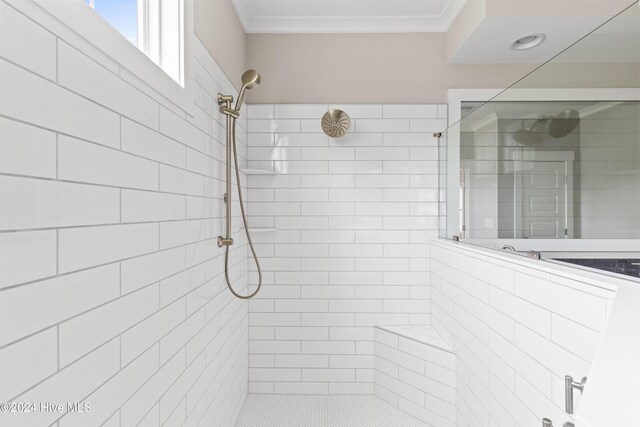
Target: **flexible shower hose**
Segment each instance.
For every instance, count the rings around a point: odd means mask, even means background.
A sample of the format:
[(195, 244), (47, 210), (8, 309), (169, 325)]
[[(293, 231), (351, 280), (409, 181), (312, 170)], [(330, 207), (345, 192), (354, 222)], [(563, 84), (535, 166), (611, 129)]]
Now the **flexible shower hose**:
[[(229, 254), (229, 249), (230, 245), (226, 245), (225, 254), (225, 277), (227, 285), (232, 294), (238, 298), (243, 299), (249, 299), (255, 296), (259, 291), (262, 285), (262, 274), (258, 259), (253, 245), (247, 223), (242, 194), (239, 168), (238, 163), (236, 143), (236, 120), (235, 116), (232, 120), (232, 127), (231, 138), (232, 142), (235, 171), (238, 193), (238, 197), (244, 228), (248, 243), (258, 271), (258, 284), (256, 290), (252, 293), (246, 296), (238, 294), (233, 288), (229, 276), (228, 268)], [(231, 199), (228, 197), (228, 204)]]

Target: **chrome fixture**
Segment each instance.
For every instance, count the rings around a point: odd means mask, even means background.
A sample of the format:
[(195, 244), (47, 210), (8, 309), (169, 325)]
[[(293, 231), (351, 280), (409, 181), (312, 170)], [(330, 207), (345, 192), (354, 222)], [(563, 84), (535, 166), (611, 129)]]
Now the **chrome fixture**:
[(553, 423), (550, 419), (546, 418), (543, 418), (542, 421), (542, 427), (553, 427)]
[(347, 113), (341, 110), (335, 109), (331, 109), (324, 114), (321, 120), (321, 125), (325, 134), (332, 138), (339, 138), (345, 135), (349, 132), (351, 125), (351, 120)]
[(509, 245), (505, 245), (501, 248), (504, 250), (510, 250), (508, 251), (516, 252), (516, 250), (514, 246)]
[(510, 46), (511, 49), (516, 50), (525, 50), (530, 49), (539, 45), (543, 42), (546, 38), (545, 34), (540, 33), (531, 34), (526, 36), (521, 37), (514, 41)]
[(565, 375), (565, 412), (569, 414), (574, 414), (573, 392), (575, 388), (582, 393), (584, 389), (587, 379), (587, 377), (583, 377), (580, 382), (574, 381), (573, 377), (569, 375)]
[(545, 133), (538, 132), (534, 131), (537, 126), (549, 123), (547, 134), (555, 139), (561, 138), (568, 135), (577, 127), (580, 122), (580, 115), (578, 111), (573, 109), (568, 109), (555, 116), (543, 116), (534, 120), (533, 124), (528, 128), (524, 128), (524, 119), (521, 129), (513, 134), (514, 141), (526, 145), (533, 145), (542, 143), (545, 139)]
[[(228, 287), (234, 296), (241, 299), (249, 299), (256, 295), (262, 286), (262, 274), (258, 259), (249, 233), (242, 194), (236, 143), (236, 122), (240, 115), (240, 109), (244, 100), (246, 90), (254, 88), (260, 83), (260, 75), (254, 70), (247, 70), (241, 77), (243, 85), (239, 93), (236, 105), (232, 109), (233, 96), (229, 95), (218, 94), (218, 102), (221, 114), (226, 114), (226, 191), (224, 198), (226, 205), (226, 236), (218, 236), (218, 247), (225, 247), (225, 279)], [(258, 270), (258, 285), (254, 292), (246, 296), (240, 295), (233, 289), (229, 276), (229, 248), (234, 242), (231, 236), (231, 224), (232, 214), (231, 210), (232, 200), (231, 196), (232, 184), (232, 153), (234, 163), (240, 210), (248, 243)]]
[(527, 253), (527, 257), (531, 259), (538, 260), (542, 259), (541, 258), (541, 253), (536, 251), (530, 250)]

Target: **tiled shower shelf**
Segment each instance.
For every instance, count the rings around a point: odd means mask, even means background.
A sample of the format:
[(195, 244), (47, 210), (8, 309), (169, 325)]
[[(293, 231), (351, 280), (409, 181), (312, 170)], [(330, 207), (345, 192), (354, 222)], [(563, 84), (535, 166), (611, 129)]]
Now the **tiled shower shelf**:
[(274, 232), (278, 230), (275, 228), (271, 228), (260, 227), (256, 228), (250, 228), (248, 229), (250, 233), (257, 233)]
[(277, 173), (273, 171), (264, 169), (248, 168), (241, 168), (240, 171), (248, 175), (276, 175)]
[(451, 348), (430, 325), (404, 325), (382, 326), (378, 325), (377, 328), (396, 334), (400, 336), (432, 346), (448, 352), (454, 352)]

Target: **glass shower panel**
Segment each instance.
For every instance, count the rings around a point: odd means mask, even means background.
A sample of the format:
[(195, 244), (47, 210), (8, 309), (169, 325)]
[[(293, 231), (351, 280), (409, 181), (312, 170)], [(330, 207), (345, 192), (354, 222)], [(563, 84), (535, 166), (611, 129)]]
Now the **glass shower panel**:
[(640, 239), (640, 6), (636, 3), (488, 102), (462, 102), (460, 107), (462, 119), (450, 126), (440, 139), (442, 156), (446, 153), (445, 173), (441, 170), (441, 182), (447, 186), (441, 193), (443, 202), (441, 236), (498, 246), (503, 240)]

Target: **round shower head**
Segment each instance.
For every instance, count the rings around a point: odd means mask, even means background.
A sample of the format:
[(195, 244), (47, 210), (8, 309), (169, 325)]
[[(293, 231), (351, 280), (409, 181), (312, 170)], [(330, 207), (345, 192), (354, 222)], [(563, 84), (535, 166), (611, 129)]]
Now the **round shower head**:
[(259, 73), (253, 69), (249, 69), (243, 73), (241, 79), (243, 85), (239, 93), (237, 101), (236, 100), (235, 110), (239, 111), (244, 101), (246, 89), (251, 89), (255, 87), (260, 84), (261, 78)]
[(578, 111), (573, 109), (568, 109), (552, 118), (549, 125), (549, 135), (553, 138), (561, 138), (571, 133), (578, 125), (580, 121), (580, 116)]
[(544, 119), (536, 119), (533, 123), (529, 128), (524, 128), (524, 119), (522, 127), (519, 131), (514, 132), (513, 139), (517, 142), (524, 145), (534, 145), (542, 143), (545, 139), (545, 135), (540, 132), (536, 132), (535, 129), (537, 125), (544, 122)]
[(321, 125), (324, 132), (331, 138), (339, 138), (345, 135), (349, 132), (351, 125), (351, 120), (347, 113), (341, 110), (333, 109), (326, 112), (321, 119)]
[(241, 78), (244, 87), (248, 89), (252, 89), (259, 84), (261, 80), (260, 75), (256, 70), (251, 69), (244, 72)]

